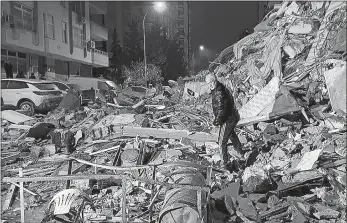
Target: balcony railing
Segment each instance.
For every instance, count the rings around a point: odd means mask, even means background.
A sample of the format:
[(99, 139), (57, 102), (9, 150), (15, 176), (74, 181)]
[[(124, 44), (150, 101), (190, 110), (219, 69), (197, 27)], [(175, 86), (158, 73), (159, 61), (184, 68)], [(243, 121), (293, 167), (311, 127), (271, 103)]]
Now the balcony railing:
[(108, 56), (108, 53), (97, 49), (93, 49), (93, 52), (96, 53), (103, 55)]

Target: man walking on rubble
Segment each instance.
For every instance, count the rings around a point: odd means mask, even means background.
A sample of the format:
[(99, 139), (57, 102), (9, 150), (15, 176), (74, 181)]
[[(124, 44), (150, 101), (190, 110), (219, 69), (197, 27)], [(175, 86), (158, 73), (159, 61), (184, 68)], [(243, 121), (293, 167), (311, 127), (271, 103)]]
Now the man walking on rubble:
[(242, 157), (242, 146), (236, 133), (235, 128), (240, 118), (239, 114), (235, 106), (233, 98), (231, 94), (227, 88), (220, 83), (218, 81), (215, 75), (211, 73), (207, 75), (205, 80), (209, 86), (212, 96), (212, 103), (213, 111), (215, 118), (213, 124), (220, 127), (218, 141), (220, 148), (221, 159), (222, 158), (225, 166), (229, 161), (229, 155), (227, 149), (227, 145), (229, 138), (231, 139), (234, 149), (233, 153), (238, 157)]

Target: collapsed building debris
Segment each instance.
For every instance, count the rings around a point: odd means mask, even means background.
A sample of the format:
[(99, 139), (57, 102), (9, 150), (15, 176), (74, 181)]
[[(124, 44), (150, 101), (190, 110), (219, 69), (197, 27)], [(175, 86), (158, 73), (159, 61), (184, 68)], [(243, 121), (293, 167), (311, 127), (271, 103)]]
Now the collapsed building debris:
[[(135, 101), (125, 95), (121, 105), (98, 100), (86, 106), (78, 106), (76, 96), (70, 91), (57, 109), (46, 116), (29, 117), (16, 111), (2, 111), (2, 157), (2, 222), (41, 222), (53, 217), (63, 217), (61, 222), (72, 222), (81, 216), (84, 222), (303, 222), (346, 222), (346, 82), (346, 53), (337, 44), (334, 40), (346, 27), (346, 2), (283, 2), (281, 6), (254, 28), (255, 32), (222, 51), (207, 71), (200, 72), (197, 76), (185, 79), (188, 83), (170, 81), (171, 88), (164, 89), (153, 97)], [(211, 99), (203, 83), (205, 74), (213, 71), (219, 79), (233, 94), (241, 117), (236, 130), (242, 143), (245, 154), (241, 159), (232, 156), (230, 169), (221, 169), (218, 140), (218, 129), (212, 126), (213, 117)], [(51, 203), (59, 205), (58, 198), (68, 194), (72, 197), (62, 210), (56, 207), (47, 210)], [(88, 205), (74, 204), (73, 195), (82, 195)]]

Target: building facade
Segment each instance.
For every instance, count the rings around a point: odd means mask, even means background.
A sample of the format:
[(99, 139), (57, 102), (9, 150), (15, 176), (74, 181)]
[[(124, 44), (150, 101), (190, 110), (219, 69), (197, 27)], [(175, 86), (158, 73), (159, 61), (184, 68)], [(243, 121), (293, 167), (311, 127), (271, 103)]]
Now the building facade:
[(107, 51), (108, 30), (105, 26), (105, 15), (107, 11), (107, 3), (102, 1), (89, 2), (87, 1), (2, 1), (1, 32), (1, 68), (2, 78), (6, 77), (4, 68), (4, 64), (7, 60), (12, 64), (14, 77), (22, 71), (27, 78), (33, 72), (37, 78), (43, 76), (47, 78), (66, 80), (69, 75), (92, 76), (92, 67), (107, 67), (109, 62)]
[(139, 28), (142, 32), (142, 21), (145, 14), (147, 13), (145, 21), (145, 25), (147, 29), (152, 23), (160, 23), (167, 31), (166, 35), (172, 39), (176, 38), (181, 46), (184, 50), (186, 63), (187, 61), (188, 70), (190, 70), (192, 66), (191, 62), (191, 15), (190, 2), (186, 1), (169, 1), (165, 3), (167, 7), (165, 11), (161, 13), (156, 12), (153, 7), (155, 2), (128, 1), (116, 2), (109, 1), (108, 4), (108, 15), (107, 21), (109, 21), (107, 26), (110, 31), (108, 45), (110, 46), (112, 42), (112, 33), (115, 28), (118, 34), (119, 42), (123, 47), (124, 41), (124, 37), (128, 24), (133, 20), (139, 22)]

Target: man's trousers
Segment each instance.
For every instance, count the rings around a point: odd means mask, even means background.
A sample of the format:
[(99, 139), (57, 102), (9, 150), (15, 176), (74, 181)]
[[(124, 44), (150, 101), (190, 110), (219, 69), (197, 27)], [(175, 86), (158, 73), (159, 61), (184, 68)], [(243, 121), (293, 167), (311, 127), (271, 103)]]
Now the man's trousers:
[(236, 152), (241, 153), (242, 147), (241, 143), (235, 131), (235, 128), (239, 120), (234, 117), (230, 117), (225, 123), (220, 126), (219, 136), (218, 141), (220, 149), (221, 158), (222, 158), (224, 163), (227, 163), (229, 160), (229, 155), (227, 149), (227, 144), (229, 139), (231, 139), (233, 146), (236, 151)]

